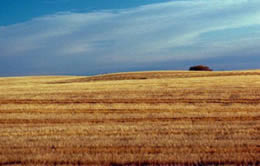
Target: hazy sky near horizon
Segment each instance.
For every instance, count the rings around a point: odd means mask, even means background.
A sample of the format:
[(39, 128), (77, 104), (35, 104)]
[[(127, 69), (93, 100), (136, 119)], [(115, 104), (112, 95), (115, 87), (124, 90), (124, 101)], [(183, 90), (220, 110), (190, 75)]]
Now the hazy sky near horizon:
[(260, 0), (254, 0), (127, 0), (44, 0), (40, 1), (32, 0), (1, 0), (0, 5), (0, 76), (31, 75), (73, 74), (75, 75), (142, 70), (185, 69), (190, 65), (202, 64), (211, 65), (215, 70), (247, 69), (260, 68)]

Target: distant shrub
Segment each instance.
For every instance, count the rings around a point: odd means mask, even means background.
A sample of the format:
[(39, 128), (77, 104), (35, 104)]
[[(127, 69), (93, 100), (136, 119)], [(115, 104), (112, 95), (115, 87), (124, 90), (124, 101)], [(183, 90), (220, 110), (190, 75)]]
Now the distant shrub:
[(214, 71), (207, 66), (201, 65), (197, 65), (199, 66), (194, 66), (190, 67), (189, 71), (190, 70), (191, 71)]

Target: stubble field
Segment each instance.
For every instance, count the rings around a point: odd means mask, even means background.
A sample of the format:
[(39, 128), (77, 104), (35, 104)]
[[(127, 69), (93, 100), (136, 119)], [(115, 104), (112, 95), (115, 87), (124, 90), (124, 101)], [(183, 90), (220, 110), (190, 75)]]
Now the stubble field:
[(0, 165), (166, 165), (211, 164), (234, 165), (240, 164), (247, 165), (259, 165), (260, 159), (260, 70), (253, 70), (249, 71), (223, 72), (196, 72), (174, 71), (127, 73), (103, 75), (91, 77), (56, 76), (0, 78)]

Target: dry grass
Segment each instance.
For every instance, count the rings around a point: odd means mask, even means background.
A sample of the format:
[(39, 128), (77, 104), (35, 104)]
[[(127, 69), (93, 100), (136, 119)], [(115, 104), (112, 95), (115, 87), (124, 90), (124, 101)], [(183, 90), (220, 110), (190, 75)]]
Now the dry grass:
[(239, 164), (250, 165), (258, 165), (260, 160), (260, 70), (224, 72), (191, 72), (177, 71), (126, 73), (113, 74), (90, 77), (30, 77), (0, 78), (0, 165), (153, 165), (216, 164), (235, 165)]

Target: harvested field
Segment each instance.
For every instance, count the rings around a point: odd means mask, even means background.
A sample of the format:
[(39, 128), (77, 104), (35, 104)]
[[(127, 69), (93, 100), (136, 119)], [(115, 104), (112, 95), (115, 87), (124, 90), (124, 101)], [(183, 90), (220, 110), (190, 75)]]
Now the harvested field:
[(88, 77), (64, 76), (18, 77), (10, 77), (0, 78), (0, 165), (172, 165), (260, 165), (260, 70), (252, 70), (250, 71), (222, 72), (196, 72), (174, 71), (124, 73), (103, 75)]

